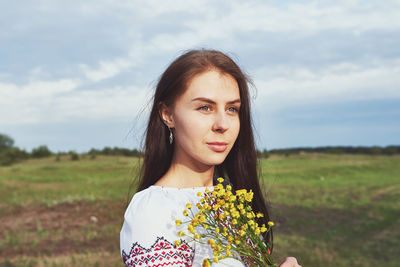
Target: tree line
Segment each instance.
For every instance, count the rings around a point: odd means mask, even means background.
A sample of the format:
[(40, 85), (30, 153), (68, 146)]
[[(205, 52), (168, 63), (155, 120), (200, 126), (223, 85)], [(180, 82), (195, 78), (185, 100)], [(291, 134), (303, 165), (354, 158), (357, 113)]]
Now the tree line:
[(105, 147), (102, 149), (96, 149), (92, 148), (86, 153), (82, 153), (80, 154), (72, 150), (67, 152), (53, 152), (45, 145), (41, 145), (33, 149), (29, 152), (14, 145), (14, 140), (9, 136), (5, 134), (0, 134), (0, 166), (8, 166), (14, 163), (31, 158), (43, 158), (52, 156), (56, 156), (56, 161), (60, 160), (61, 156), (65, 155), (69, 155), (71, 160), (79, 160), (82, 155), (85, 154), (89, 155), (90, 159), (95, 159), (97, 155), (126, 156), (137, 157), (141, 155), (140, 151), (136, 149), (131, 149), (115, 147)]
[(354, 154), (377, 155), (391, 155), (400, 154), (400, 146), (394, 145), (393, 145), (383, 147), (377, 146), (366, 147), (362, 146), (335, 146), (313, 147), (315, 148), (307, 147), (290, 148), (280, 149), (274, 149), (267, 151), (266, 149), (262, 150), (264, 151), (258, 150), (257, 151), (258, 156), (266, 158), (273, 154), (278, 155), (283, 155), (287, 156), (304, 153), (315, 153), (338, 154)]
[[(91, 159), (95, 159), (97, 155), (116, 156), (123, 156), (138, 157), (142, 155), (141, 151), (137, 149), (133, 149), (114, 147), (105, 147), (102, 149), (96, 149), (92, 148), (88, 152), (79, 154), (74, 151), (62, 152), (53, 153), (46, 145), (41, 145), (33, 149), (29, 152), (14, 145), (14, 141), (10, 136), (0, 133), (0, 166), (5, 166), (12, 165), (13, 163), (31, 158), (42, 158), (56, 155), (55, 161), (59, 161), (62, 155), (69, 155), (71, 160), (78, 160), (85, 154), (87, 154)], [(400, 146), (391, 146), (381, 147), (377, 146), (369, 147), (336, 146), (316, 147), (314, 148), (306, 147), (279, 149), (265, 150), (257, 150), (257, 156), (261, 158), (268, 158), (269, 156), (274, 154), (287, 156), (304, 153), (318, 153), (341, 154), (357, 154), (380, 155), (391, 155), (400, 154)]]

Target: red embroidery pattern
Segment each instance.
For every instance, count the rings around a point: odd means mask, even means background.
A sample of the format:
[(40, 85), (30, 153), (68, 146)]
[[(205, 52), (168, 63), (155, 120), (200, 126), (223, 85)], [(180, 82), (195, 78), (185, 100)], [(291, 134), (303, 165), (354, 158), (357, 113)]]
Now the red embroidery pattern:
[(122, 252), (122, 257), (124, 262), (127, 267), (146, 266), (156, 267), (165, 266), (174, 266), (185, 267), (192, 266), (193, 259), (194, 255), (194, 249), (187, 244), (184, 240), (181, 240), (181, 244), (177, 247), (172, 243), (168, 241), (163, 237), (158, 237), (154, 244), (148, 249), (145, 248), (136, 242), (133, 244), (129, 254), (126, 254), (124, 250)]

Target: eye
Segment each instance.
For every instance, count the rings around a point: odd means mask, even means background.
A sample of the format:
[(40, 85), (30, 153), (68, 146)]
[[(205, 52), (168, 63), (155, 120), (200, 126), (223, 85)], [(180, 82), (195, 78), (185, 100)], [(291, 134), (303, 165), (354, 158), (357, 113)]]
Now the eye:
[(238, 113), (239, 112), (238, 108), (234, 107), (230, 107), (227, 109), (231, 112)]
[(209, 111), (212, 109), (208, 106), (202, 106), (197, 109), (205, 111)]

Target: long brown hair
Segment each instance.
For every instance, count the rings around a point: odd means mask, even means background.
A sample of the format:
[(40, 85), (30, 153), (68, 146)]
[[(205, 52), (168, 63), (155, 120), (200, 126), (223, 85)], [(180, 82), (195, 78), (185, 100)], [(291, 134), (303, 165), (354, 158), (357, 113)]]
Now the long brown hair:
[[(201, 49), (203, 50), (191, 50), (185, 53), (172, 62), (159, 79), (154, 96), (153, 103), (147, 127), (144, 147), (143, 151), (144, 157), (141, 169), (138, 191), (143, 190), (156, 183), (168, 170), (171, 164), (175, 146), (169, 144), (169, 130), (160, 117), (159, 108), (160, 103), (164, 103), (168, 106), (173, 105), (176, 99), (185, 91), (190, 80), (195, 76), (209, 70), (216, 70), (230, 75), (237, 81), (240, 93), (241, 107), (239, 111), (240, 130), (234, 145), (223, 163), (216, 166), (215, 173), (218, 177), (222, 176), (230, 181), (234, 189), (251, 189), (254, 193), (252, 206), (254, 211), (263, 213), (264, 217), (258, 219), (259, 224), (267, 224), (270, 217), (258, 179), (256, 150), (254, 142), (250, 109), (250, 102), (248, 85), (251, 81), (231, 58), (219, 51)], [(272, 230), (263, 236), (265, 241), (272, 243), (273, 239)]]

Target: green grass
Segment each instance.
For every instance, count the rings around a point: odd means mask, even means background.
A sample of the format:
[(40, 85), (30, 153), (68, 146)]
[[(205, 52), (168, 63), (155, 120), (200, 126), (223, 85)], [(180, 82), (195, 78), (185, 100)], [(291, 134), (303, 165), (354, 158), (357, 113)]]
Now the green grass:
[(31, 160), (8, 167), (4, 167), (0, 168), (0, 203), (7, 203), (7, 205), (12, 205), (25, 206), (29, 204), (45, 204), (50, 206), (65, 202), (70, 203), (83, 200), (85, 201), (106, 200), (112, 199), (119, 200), (123, 197), (127, 197), (125, 193), (131, 183), (135, 170), (137, 170), (137, 160), (125, 157), (98, 157), (95, 160), (85, 159), (78, 161), (70, 161), (68, 157), (61, 158), (61, 162), (56, 162), (53, 157), (39, 160)]
[[(400, 156), (333, 155), (321, 154), (302, 154), (288, 157), (275, 155), (268, 159), (259, 160), (262, 173), (261, 179), (266, 188), (267, 198), (272, 207), (272, 216), (276, 224), (274, 228), (274, 256), (278, 262), (287, 256), (295, 256), (302, 266), (397, 266), (400, 259), (400, 168)], [(120, 229), (130, 184), (137, 171), (137, 162), (136, 158), (98, 156), (94, 161), (87, 157), (73, 162), (66, 156), (58, 162), (53, 158), (31, 160), (0, 169), (0, 266), (121, 266), (118, 247)], [(97, 216), (99, 223), (91, 221), (90, 216)], [(44, 250), (43, 244), (49, 244)]]
[(282, 226), (275, 229), (276, 243), (275, 241), (276, 254), (283, 257), (289, 253), (297, 257), (303, 266), (398, 266), (400, 241), (400, 231), (398, 226), (400, 222), (400, 156), (328, 155), (304, 155), (285, 157), (277, 157), (262, 161), (263, 182), (268, 189), (269, 200), (274, 208), (273, 213)]

